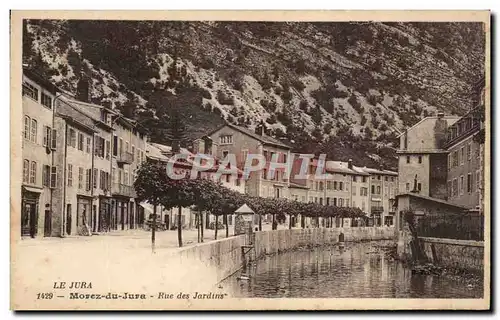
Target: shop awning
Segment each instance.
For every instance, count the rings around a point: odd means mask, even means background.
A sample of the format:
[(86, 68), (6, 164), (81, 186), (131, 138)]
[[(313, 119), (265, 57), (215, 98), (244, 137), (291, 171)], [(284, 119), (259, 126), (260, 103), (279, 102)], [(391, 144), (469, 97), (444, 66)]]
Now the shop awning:
[(38, 188), (27, 186), (23, 186), (23, 189), (30, 192), (37, 193), (42, 193), (43, 189), (42, 188)]

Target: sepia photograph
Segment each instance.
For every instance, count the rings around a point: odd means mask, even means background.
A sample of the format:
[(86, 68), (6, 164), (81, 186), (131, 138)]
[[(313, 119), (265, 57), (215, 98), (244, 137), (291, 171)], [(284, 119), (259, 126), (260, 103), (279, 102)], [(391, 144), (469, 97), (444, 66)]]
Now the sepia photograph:
[(486, 310), (490, 308), (490, 11), (135, 11), (11, 11), (11, 237), (11, 310)]

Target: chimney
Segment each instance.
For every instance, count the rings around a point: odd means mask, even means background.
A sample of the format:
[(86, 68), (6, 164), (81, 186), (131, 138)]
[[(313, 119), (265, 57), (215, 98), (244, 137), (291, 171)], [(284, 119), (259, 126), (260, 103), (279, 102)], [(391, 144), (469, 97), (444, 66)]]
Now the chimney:
[(261, 136), (264, 136), (265, 134), (265, 126), (263, 121), (261, 119), (261, 122), (256, 126), (255, 133)]
[(445, 145), (448, 126), (446, 121), (444, 118), (444, 113), (442, 112), (438, 112), (437, 115), (438, 119), (436, 120), (434, 128), (434, 132), (435, 148), (438, 149), (443, 149)]
[(353, 168), (352, 159), (349, 159), (348, 162), (348, 168), (351, 169)]
[(212, 155), (212, 148), (213, 142), (211, 138), (207, 136), (205, 136), (202, 138), (204, 142), (204, 154)]
[(444, 116), (444, 112), (441, 111), (437, 113), (437, 115), (438, 119), (442, 119)]
[(90, 85), (88, 77), (84, 74), (82, 73), (78, 82), (77, 87), (76, 98), (81, 101), (86, 102), (90, 102)]

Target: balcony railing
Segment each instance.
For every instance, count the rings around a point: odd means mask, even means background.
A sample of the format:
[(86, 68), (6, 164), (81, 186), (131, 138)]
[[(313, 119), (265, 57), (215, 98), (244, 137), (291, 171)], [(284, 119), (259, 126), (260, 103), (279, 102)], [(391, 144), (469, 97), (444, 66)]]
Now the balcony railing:
[(112, 194), (117, 195), (119, 195), (127, 197), (134, 198), (136, 195), (134, 187), (119, 183), (114, 183), (112, 187)]
[(127, 152), (123, 152), (120, 154), (118, 154), (117, 159), (117, 163), (132, 164), (133, 162), (133, 157), (134, 157), (132, 153)]
[(380, 213), (384, 211), (384, 210), (383, 206), (372, 206), (371, 208), (371, 212), (374, 213)]

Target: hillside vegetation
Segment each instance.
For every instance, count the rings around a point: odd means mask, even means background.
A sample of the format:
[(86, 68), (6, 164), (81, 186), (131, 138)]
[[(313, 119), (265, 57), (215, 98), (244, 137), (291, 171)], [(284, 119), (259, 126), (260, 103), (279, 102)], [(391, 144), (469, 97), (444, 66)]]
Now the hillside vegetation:
[(79, 79), (85, 75), (92, 79), (92, 101), (116, 109), (140, 121), (150, 132), (153, 141), (166, 143), (164, 131), (168, 123), (168, 108), (182, 108), (192, 138), (196, 138), (226, 121), (254, 129), (257, 123), (265, 122), (268, 134), (289, 142), (297, 152), (325, 152), (333, 159), (345, 161), (351, 157), (357, 165), (396, 167), (395, 150), (398, 132), (440, 109), (447, 114), (462, 114), (471, 107), (470, 87), (484, 71), (484, 34), (480, 23), (334, 23), (214, 22), (31, 20), (25, 23), (23, 37), (23, 61), (43, 73), (64, 90), (74, 93)]

